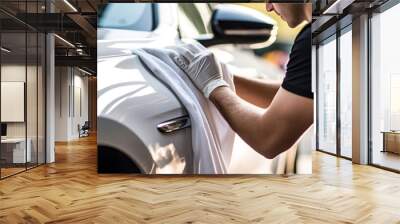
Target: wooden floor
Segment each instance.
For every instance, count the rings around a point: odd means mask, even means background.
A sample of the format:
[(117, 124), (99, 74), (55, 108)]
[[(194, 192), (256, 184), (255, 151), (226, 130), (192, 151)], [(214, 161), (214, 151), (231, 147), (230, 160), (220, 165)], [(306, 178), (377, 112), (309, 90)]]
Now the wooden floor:
[(31, 163), (27, 163), (27, 167), (25, 167), (25, 164), (19, 164), (15, 167), (12, 167), (0, 168), (1, 170), (0, 169), (1, 174), (1, 178), (4, 178), (24, 171), (27, 169), (31, 169), (37, 166), (36, 162), (35, 164)]
[(376, 164), (387, 167), (397, 170), (400, 170), (400, 155), (395, 153), (387, 152), (382, 152), (377, 150), (373, 152), (373, 162)]
[(57, 145), (56, 163), (40, 167), (0, 181), (0, 223), (165, 223), (375, 223), (400, 223), (400, 175), (372, 167), (353, 165), (348, 161), (320, 153), (314, 154), (314, 174), (302, 176), (250, 176), (188, 177), (138, 177), (131, 175), (97, 175), (96, 170), (96, 140), (92, 137), (81, 141)]
[(23, 171), (26, 170), (24, 166), (23, 168), (0, 168), (1, 169), (1, 173), (2, 177), (6, 177), (12, 175)]

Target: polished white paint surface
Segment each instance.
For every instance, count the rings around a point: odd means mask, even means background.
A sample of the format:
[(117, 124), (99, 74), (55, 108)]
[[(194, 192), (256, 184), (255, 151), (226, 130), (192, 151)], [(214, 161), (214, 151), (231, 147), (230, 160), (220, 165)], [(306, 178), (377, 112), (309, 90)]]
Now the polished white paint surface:
[[(128, 56), (114, 57), (98, 61), (98, 121), (99, 125), (98, 138), (98, 144), (114, 147), (129, 155), (140, 167), (146, 173), (153, 173), (157, 171), (153, 169), (158, 158), (167, 154), (172, 157), (170, 162), (182, 161), (186, 164), (183, 169), (181, 164), (171, 164), (173, 168), (177, 166), (176, 173), (192, 173), (192, 158), (191, 141), (189, 141), (191, 134), (190, 128), (181, 130), (168, 134), (162, 134), (157, 129), (157, 124), (188, 114), (171, 91), (152, 75), (147, 70), (142, 64), (137, 56), (131, 55)], [(158, 172), (171, 171), (171, 167), (165, 167)], [(121, 142), (122, 135), (124, 137)]]

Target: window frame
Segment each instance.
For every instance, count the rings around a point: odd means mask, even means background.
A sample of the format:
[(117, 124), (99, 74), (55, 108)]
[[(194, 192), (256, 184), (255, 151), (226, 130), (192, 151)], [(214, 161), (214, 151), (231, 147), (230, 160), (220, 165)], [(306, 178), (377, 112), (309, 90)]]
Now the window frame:
[[(341, 61), (340, 52), (340, 37), (348, 32), (352, 32), (352, 24), (351, 22), (340, 28), (336, 28), (336, 32), (329, 35), (319, 40), (315, 43), (316, 47), (315, 58), (316, 56), (316, 90), (318, 91), (319, 87), (319, 57), (319, 48), (321, 44), (326, 44), (332, 41), (336, 41), (336, 76), (336, 138), (336, 152), (334, 153), (325, 150), (320, 148), (319, 137), (319, 120), (320, 100), (318, 92), (316, 93), (316, 150), (325, 153), (352, 161), (352, 158), (342, 155), (341, 144), (341, 119), (340, 115), (341, 95), (340, 87), (341, 81), (341, 74), (340, 59)], [(346, 20), (349, 18), (342, 18)]]
[[(392, 168), (373, 163), (372, 126), (372, 52), (372, 36), (371, 21), (373, 13), (382, 13), (392, 8), (400, 3), (398, 0), (387, 0), (383, 4), (371, 9), (366, 9), (361, 15), (367, 15), (367, 31), (364, 37), (367, 38), (367, 68), (366, 66), (367, 74), (367, 85), (364, 87), (367, 88), (367, 131), (367, 138), (365, 143), (367, 144), (367, 160), (366, 164), (375, 167), (397, 173), (400, 173), (400, 170), (392, 169)], [(315, 79), (316, 90), (318, 87), (319, 83), (318, 76), (319, 68), (318, 59), (319, 61), (318, 50), (319, 46), (323, 41), (327, 41), (332, 36), (336, 34), (336, 44), (339, 49), (340, 47), (340, 36), (347, 32), (346, 28), (353, 25), (351, 17), (348, 20), (349, 15), (344, 15), (333, 24), (326, 28), (315, 38), (313, 38), (313, 44), (316, 48), (315, 55), (317, 62), (315, 72), (316, 72)], [(319, 110), (319, 98), (317, 93), (316, 96), (315, 109), (317, 117), (315, 121), (316, 125), (315, 129), (316, 133), (316, 150), (325, 153), (352, 161), (355, 159), (341, 155), (340, 143), (340, 139), (337, 139), (337, 143), (338, 149), (336, 154), (327, 152), (319, 149), (319, 116), (318, 118)], [(338, 79), (336, 84), (340, 85), (340, 61), (336, 63), (339, 67), (337, 70)], [(337, 94), (337, 110), (340, 106), (340, 86), (339, 85)], [(340, 125), (340, 117), (338, 117), (339, 122), (337, 122), (338, 128), (337, 132), (339, 132), (336, 137), (340, 137), (341, 128)], [(337, 54), (338, 60), (340, 60), (340, 48)], [(340, 115), (340, 110), (338, 110), (337, 116)], [(352, 153), (354, 150), (352, 145), (352, 147)]]
[(379, 168), (385, 170), (397, 173), (400, 173), (400, 170), (399, 170), (382, 165), (373, 162), (373, 131), (372, 122), (373, 116), (372, 109), (373, 105), (372, 98), (373, 91), (372, 84), (372, 44), (372, 20), (375, 14), (379, 14), (383, 13), (388, 10), (397, 5), (400, 4), (400, 2), (396, 0), (389, 0), (381, 5), (367, 12), (368, 16), (368, 30), (367, 34), (368, 38), (368, 66), (367, 70), (368, 80), (368, 112), (367, 110), (368, 123), (367, 128), (368, 126), (368, 150), (367, 154), (368, 156), (367, 161), (368, 159), (368, 165)]
[[(6, 14), (12, 19), (21, 23), (21, 30), (16, 31), (2, 30), (0, 28), (0, 47), (2, 44), (2, 35), (6, 33), (19, 33), (25, 35), (24, 40), (24, 55), (25, 65), (24, 72), (25, 70), (24, 105), (24, 129), (25, 149), (25, 163), (24, 168), (19, 171), (6, 175), (2, 174), (2, 169), (0, 166), (0, 181), (7, 178), (40, 166), (47, 163), (47, 110), (47, 55), (48, 33), (37, 29), (18, 19), (12, 14), (4, 9), (0, 8), (1, 11)], [(28, 167), (27, 155), (28, 123), (29, 122), (28, 115), (27, 99), (28, 93), (27, 94), (28, 77), (28, 46), (28, 34), (32, 34), (37, 37), (33, 44), (36, 44), (35, 51), (36, 58), (32, 61), (36, 68), (34, 73), (36, 76), (36, 91), (33, 93), (36, 98), (36, 122), (34, 122), (36, 126), (36, 136), (31, 137), (36, 139), (36, 161)], [(39, 109), (39, 65), (39, 52), (44, 53), (40, 56), (44, 61), (43, 66), (41, 71), (43, 88), (42, 96), (44, 96), (42, 100), (43, 117), (38, 113)], [(43, 162), (39, 162), (39, 120), (42, 120), (43, 130), (43, 141), (42, 150), (43, 154), (41, 158)], [(39, 13), (39, 3), (45, 3), (44, 0), (37, 0), (30, 2), (36, 4), (36, 12)], [(2, 71), (3, 61), (2, 54), (0, 54), (0, 83), (2, 80)], [(27, 1), (23, 1), (25, 13), (29, 13), (27, 9)], [(46, 6), (45, 10), (46, 14), (50, 10)], [(39, 48), (39, 40), (41, 44), (42, 49)], [(0, 158), (2, 148), (0, 143)], [(31, 148), (31, 156), (33, 151)], [(1, 110), (1, 103), (0, 105), (0, 112)], [(39, 38), (40, 35), (43, 39)]]

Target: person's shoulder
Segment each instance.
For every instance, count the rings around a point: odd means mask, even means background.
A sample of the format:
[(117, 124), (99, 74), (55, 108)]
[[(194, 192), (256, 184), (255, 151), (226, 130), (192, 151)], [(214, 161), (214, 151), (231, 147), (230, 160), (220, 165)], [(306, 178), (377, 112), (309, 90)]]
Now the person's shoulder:
[(296, 38), (296, 41), (298, 41), (311, 40), (311, 23), (309, 23), (305, 25), (300, 32)]
[(300, 32), (295, 39), (294, 45), (293, 46), (293, 50), (299, 49), (298, 50), (302, 51), (306, 48), (310, 48), (311, 51), (311, 43), (312, 39), (311, 34), (311, 24), (306, 24)]

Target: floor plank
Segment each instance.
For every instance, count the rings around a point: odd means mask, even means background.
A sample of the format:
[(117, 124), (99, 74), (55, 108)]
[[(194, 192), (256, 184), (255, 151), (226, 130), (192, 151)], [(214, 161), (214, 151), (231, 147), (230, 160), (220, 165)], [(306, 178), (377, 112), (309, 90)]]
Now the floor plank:
[(351, 162), (318, 152), (314, 154), (313, 175), (279, 176), (259, 176), (253, 175), (180, 177), (176, 176), (148, 177), (129, 175), (97, 175), (96, 170), (96, 138), (91, 137), (66, 144), (56, 144), (56, 163), (39, 167), (21, 174), (0, 181), (0, 223), (400, 223), (400, 175), (369, 166), (352, 165)]

